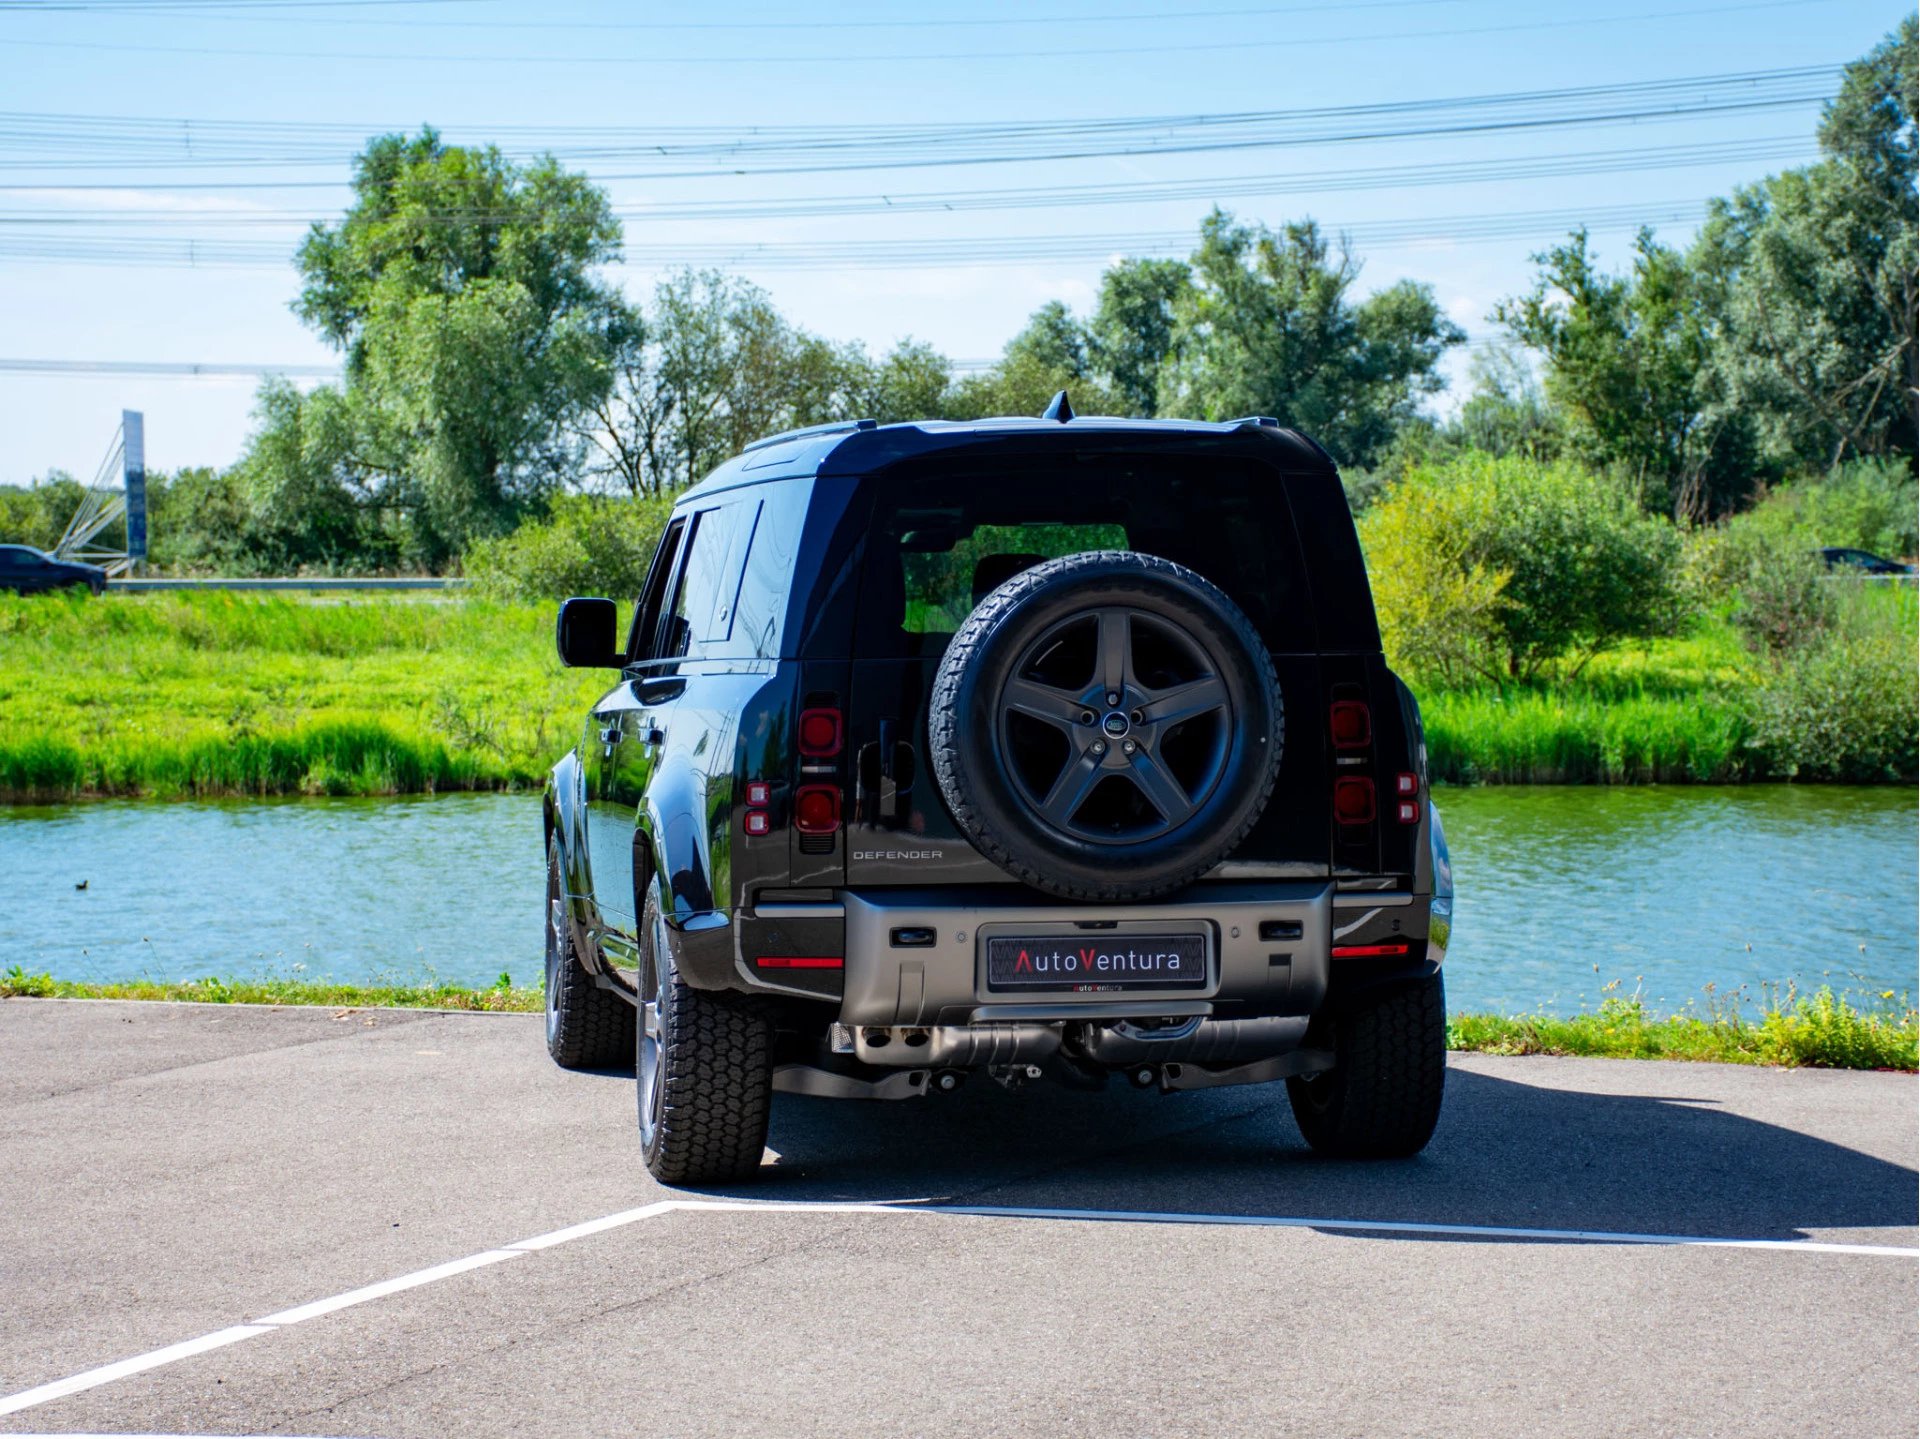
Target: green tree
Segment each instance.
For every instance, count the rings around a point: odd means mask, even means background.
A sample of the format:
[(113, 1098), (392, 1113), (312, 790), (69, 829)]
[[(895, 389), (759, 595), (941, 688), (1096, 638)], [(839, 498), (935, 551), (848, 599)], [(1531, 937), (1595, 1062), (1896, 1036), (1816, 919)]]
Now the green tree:
[(1626, 642), (1674, 632), (1686, 617), (1678, 535), (1670, 522), (1645, 514), (1628, 485), (1565, 462), (1542, 466), (1522, 459), (1467, 455), (1443, 466), (1417, 466), (1367, 510), (1361, 525), (1390, 654), (1432, 673), (1472, 669), (1492, 679), (1530, 681), (1562, 660), (1572, 659), (1567, 675), (1577, 674), (1593, 656)]
[(634, 495), (666, 494), (683, 488), (758, 439), (780, 430), (883, 412), (887, 418), (919, 418), (938, 412), (949, 367), (929, 347), (903, 344), (877, 366), (858, 344), (836, 344), (795, 327), (780, 314), (765, 291), (745, 281), (713, 272), (684, 271), (659, 283), (649, 305), (619, 304), (608, 317), (600, 360), (607, 383), (573, 418), (571, 432), (593, 453), (589, 471), (617, 482)]
[(1729, 404), (1754, 420), (1764, 450), (1778, 463), (1828, 466), (1851, 456), (1914, 456), (1917, 423), (1916, 329), (1920, 327), (1920, 251), (1916, 245), (1917, 61), (1920, 31), (1911, 15), (1880, 47), (1848, 68), (1839, 95), (1826, 107), (1819, 132), (1823, 161), (1764, 181), (1715, 203), (1694, 257), (1725, 319), (1713, 362)]
[(1722, 511), (1743, 498), (1751, 481), (1737, 413), (1719, 401), (1709, 366), (1716, 335), (1713, 296), (1680, 252), (1658, 243), (1647, 229), (1636, 238), (1630, 272), (1610, 275), (1597, 268), (1583, 228), (1566, 243), (1535, 257), (1541, 272), (1531, 293), (1500, 303), (1493, 314), (1517, 341), (1545, 354), (1547, 395), (1565, 418), (1573, 448), (1594, 465), (1624, 467), (1647, 499), (1679, 516), (1702, 517)]
[(1476, 450), (1498, 457), (1513, 454), (1537, 461), (1555, 459), (1565, 445), (1559, 414), (1550, 403), (1525, 354), (1507, 345), (1496, 345), (1473, 355), (1469, 365), (1470, 394), (1443, 433), (1458, 448)]
[(449, 146), (429, 128), (416, 136), (385, 135), (372, 141), (356, 162), (353, 202), (339, 225), (314, 225), (296, 255), (304, 286), (295, 311), (347, 357), (345, 386), (292, 404), (265, 399), (269, 420), (300, 425), (297, 446), (275, 442), (269, 427), (251, 460), (257, 485), (276, 485), (265, 469), (296, 452), (312, 460), (320, 432), (332, 441), (324, 457), (379, 501), (412, 512), (428, 557), (440, 559), (475, 536), (502, 531), (552, 488), (577, 460), (569, 419), (594, 400), (609, 382), (603, 349), (615, 302), (594, 271), (617, 255), (620, 231), (602, 191), (548, 159), (520, 167), (492, 149)]
[(1159, 413), (1159, 378), (1173, 343), (1177, 307), (1191, 288), (1190, 268), (1184, 260), (1135, 258), (1123, 260), (1103, 273), (1099, 301), (1088, 330), (1089, 358), (1121, 403), (1122, 414), (1150, 418)]
[(1170, 351), (1160, 377), (1157, 402), (1160, 413), (1217, 419), (1264, 412), (1313, 434), (1341, 463), (1368, 467), (1415, 414), (1421, 399), (1444, 387), (1436, 368), (1445, 349), (1464, 340), (1464, 333), (1444, 316), (1429, 286), (1402, 281), (1355, 303), (1349, 295), (1361, 267), (1342, 245), (1337, 254), (1311, 220), (1277, 230), (1240, 224), (1218, 209), (1203, 223), (1201, 244), (1191, 260), (1192, 286), (1176, 298)]

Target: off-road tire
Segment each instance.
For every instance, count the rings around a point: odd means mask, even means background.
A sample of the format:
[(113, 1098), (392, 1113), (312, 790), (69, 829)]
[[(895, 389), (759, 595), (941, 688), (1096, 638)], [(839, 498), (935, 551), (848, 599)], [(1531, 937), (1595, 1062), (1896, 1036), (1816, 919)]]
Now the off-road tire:
[(1425, 1147), (1435, 1130), (1441, 1107), (1446, 1067), (1445, 1003), (1442, 977), (1438, 975), (1384, 987), (1337, 1017), (1334, 1028), (1335, 1068), (1322, 1075), (1288, 1080), (1289, 1099), (1299, 1130), (1318, 1153), (1345, 1158), (1395, 1158), (1411, 1156)]
[[(767, 1136), (772, 1096), (774, 1027), (764, 1009), (751, 997), (693, 989), (679, 977), (669, 948), (654, 941), (660, 931), (657, 898), (650, 892), (642, 914), (640, 988), (643, 1010), (635, 1041), (636, 1088), (643, 1153), (648, 1170), (659, 1182), (677, 1185), (713, 1185), (739, 1182), (757, 1176)], [(645, 1008), (657, 1005), (659, 1098), (651, 1129), (647, 1121), (651, 1097), (643, 1047), (648, 1039)]]
[(621, 996), (599, 986), (581, 966), (574, 951), (575, 933), (567, 907), (563, 865), (559, 840), (550, 841), (548, 859), (546, 984), (545, 989), (547, 1047), (554, 1062), (566, 1069), (624, 1068), (634, 1054), (635, 1007)]
[[(984, 597), (953, 636), (938, 670), (929, 707), (930, 757), (937, 784), (957, 824), (978, 850), (1013, 877), (1046, 893), (1078, 901), (1123, 902), (1161, 897), (1187, 886), (1231, 854), (1258, 822), (1274, 786), (1284, 747), (1284, 709), (1278, 679), (1265, 643), (1249, 618), (1227, 595), (1192, 570), (1163, 558), (1127, 551), (1094, 551), (1046, 561), (1020, 573)], [(1162, 623), (1185, 629), (1212, 653), (1232, 696), (1229, 773), (1178, 830), (1136, 846), (1079, 844), (1045, 826), (1010, 786), (988, 739), (999, 684), (1011, 670), (1023, 642), (1078, 605), (1125, 606), (1137, 603)]]

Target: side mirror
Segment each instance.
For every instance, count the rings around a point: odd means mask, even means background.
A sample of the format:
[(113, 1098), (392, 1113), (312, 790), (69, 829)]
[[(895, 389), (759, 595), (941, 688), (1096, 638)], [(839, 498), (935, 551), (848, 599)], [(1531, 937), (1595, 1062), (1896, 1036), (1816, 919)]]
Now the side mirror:
[(615, 602), (607, 598), (576, 598), (565, 599), (560, 606), (556, 626), (556, 645), (561, 662), (568, 667), (597, 668), (623, 668), (625, 660), (617, 639), (617, 611)]

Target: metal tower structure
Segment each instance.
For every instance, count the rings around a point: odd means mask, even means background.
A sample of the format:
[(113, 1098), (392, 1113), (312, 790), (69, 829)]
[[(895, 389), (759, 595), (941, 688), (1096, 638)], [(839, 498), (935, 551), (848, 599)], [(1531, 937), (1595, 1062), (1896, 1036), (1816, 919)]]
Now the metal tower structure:
[[(123, 411), (121, 425), (80, 505), (53, 551), (57, 557), (101, 565), (111, 575), (121, 575), (145, 563), (148, 546), (146, 479), (144, 461), (144, 428), (142, 412)], [(124, 547), (116, 548), (101, 536), (122, 519), (125, 523)]]

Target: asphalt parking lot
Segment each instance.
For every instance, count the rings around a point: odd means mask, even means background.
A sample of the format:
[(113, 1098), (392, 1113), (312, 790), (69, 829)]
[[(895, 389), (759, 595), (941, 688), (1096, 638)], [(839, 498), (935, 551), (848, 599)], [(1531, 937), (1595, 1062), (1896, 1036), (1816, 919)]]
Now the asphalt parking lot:
[(1625, 1062), (1455, 1057), (1441, 1131), (1424, 1157), (1380, 1166), (1317, 1160), (1296, 1136), (1278, 1087), (1172, 1096), (993, 1089), (890, 1106), (780, 1098), (762, 1184), (725, 1194), (661, 1190), (638, 1163), (631, 1076), (561, 1073), (545, 1059), (536, 1017), (0, 1001), (0, 1432), (251, 1435), (1232, 1434), (1913, 1434), (1916, 1396), (1916, 1086), (1913, 1077)]

